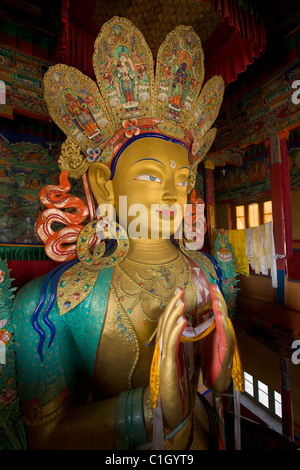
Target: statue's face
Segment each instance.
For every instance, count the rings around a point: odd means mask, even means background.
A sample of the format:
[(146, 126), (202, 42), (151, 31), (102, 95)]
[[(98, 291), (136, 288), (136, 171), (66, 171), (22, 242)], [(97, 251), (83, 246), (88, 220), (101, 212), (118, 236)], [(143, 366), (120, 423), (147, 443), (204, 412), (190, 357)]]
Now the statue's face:
[[(132, 234), (134, 229), (140, 233), (140, 238), (167, 238), (175, 232), (181, 224), (184, 213), (184, 206), (187, 202), (187, 184), (189, 173), (188, 153), (185, 146), (162, 139), (151, 137), (145, 137), (130, 144), (120, 156), (112, 182), (113, 186), (116, 212), (120, 222), (124, 220), (126, 210), (124, 206), (124, 200), (127, 204), (127, 227), (129, 236), (135, 238)], [(133, 206), (137, 204), (141, 206)]]

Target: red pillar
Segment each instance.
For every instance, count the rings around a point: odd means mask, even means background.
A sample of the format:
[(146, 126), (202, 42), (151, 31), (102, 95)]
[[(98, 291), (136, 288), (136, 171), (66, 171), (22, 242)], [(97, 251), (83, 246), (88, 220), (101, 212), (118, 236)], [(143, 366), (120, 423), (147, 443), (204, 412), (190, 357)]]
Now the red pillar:
[(228, 204), (228, 210), (229, 230), (232, 230), (236, 228), (235, 225), (235, 214), (233, 209), (233, 205), (232, 204)]
[(292, 440), (294, 440), (293, 409), (291, 391), (290, 374), (290, 370), (289, 368), (290, 362), (289, 358), (280, 357), (280, 366), (281, 388), (282, 414), (282, 433), (286, 436)]
[(270, 137), (266, 142), (269, 152), (269, 160), (270, 172), (271, 190), (273, 221), (273, 226), (275, 250), (277, 257), (277, 268), (278, 286), (276, 293), (277, 303), (284, 304), (284, 279), (286, 268), (286, 261), (292, 254), (292, 233), (291, 194), (289, 174), (288, 157), (287, 145), (288, 131), (283, 131)]
[[(285, 257), (286, 253), (285, 234), (285, 224), (284, 203), (284, 199), (283, 195), (284, 193), (282, 173), (282, 160), (281, 153), (280, 136), (277, 134), (270, 137), (266, 143), (269, 151), (269, 160), (272, 204), (273, 224), (274, 238), (275, 250), (276, 254)], [(285, 258), (277, 258), (277, 269), (284, 270), (285, 268)]]

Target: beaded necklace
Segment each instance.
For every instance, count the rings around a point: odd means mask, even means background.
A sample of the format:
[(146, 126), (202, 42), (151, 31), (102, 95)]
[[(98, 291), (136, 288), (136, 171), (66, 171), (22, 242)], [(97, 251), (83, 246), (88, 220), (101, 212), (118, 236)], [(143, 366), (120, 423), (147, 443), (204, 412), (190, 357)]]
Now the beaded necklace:
[[(190, 267), (182, 254), (179, 252), (177, 258), (171, 262), (163, 265), (151, 265), (134, 261), (127, 259), (115, 267), (118, 273), (117, 281), (113, 282), (111, 288), (112, 293), (118, 308), (114, 311), (114, 322), (118, 332), (122, 335), (122, 339), (135, 344), (136, 355), (135, 360), (131, 368), (128, 380), (128, 386), (132, 389), (132, 381), (133, 375), (139, 360), (142, 345), (140, 344), (134, 323), (132, 313), (138, 305), (143, 318), (141, 324), (150, 326), (150, 330), (153, 329), (144, 346), (149, 347), (155, 337), (157, 329), (157, 324), (160, 316), (170, 299), (173, 295), (176, 287), (180, 286), (185, 290), (188, 286), (192, 286), (194, 297), (194, 306), (196, 301), (196, 289), (192, 280)], [(156, 318), (145, 312), (144, 303), (147, 296), (156, 300), (157, 304), (156, 306), (157, 312)], [(134, 291), (129, 292), (124, 286), (124, 281), (134, 285)], [(130, 298), (132, 300), (131, 304), (127, 305)], [(152, 328), (148, 323), (152, 324)]]

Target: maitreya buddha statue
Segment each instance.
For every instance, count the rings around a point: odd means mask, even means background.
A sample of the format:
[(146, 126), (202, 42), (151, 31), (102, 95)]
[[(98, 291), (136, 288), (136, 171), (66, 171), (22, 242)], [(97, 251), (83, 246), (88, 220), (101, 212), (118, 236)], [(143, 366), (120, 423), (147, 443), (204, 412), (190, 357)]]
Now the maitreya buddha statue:
[[(227, 391), (233, 377), (241, 387), (234, 333), (211, 258), (187, 245), (188, 237), (180, 233), (189, 193), (193, 190), (198, 163), (204, 159), (214, 139), (216, 130), (211, 128), (220, 108), (224, 86), (220, 76), (209, 79), (201, 91), (204, 76), (203, 55), (200, 40), (191, 27), (180, 26), (167, 36), (159, 51), (154, 75), (153, 58), (143, 36), (127, 19), (114, 17), (103, 26), (95, 43), (94, 64), (98, 85), (75, 69), (62, 64), (50, 67), (44, 79), (45, 97), (51, 117), (67, 135), (59, 161), (62, 172), (59, 186), (49, 185), (42, 189), (40, 198), (47, 208), (37, 220), (37, 231), (44, 243), (46, 252), (51, 258), (63, 262), (46, 276), (32, 280), (18, 292), (14, 308), (16, 329), (18, 381), (30, 449), (209, 449), (212, 441), (209, 409), (197, 391), (200, 367), (205, 385), (218, 394)], [(70, 195), (69, 178), (82, 178), (86, 201)], [(52, 222), (62, 223), (64, 227), (53, 231)]]

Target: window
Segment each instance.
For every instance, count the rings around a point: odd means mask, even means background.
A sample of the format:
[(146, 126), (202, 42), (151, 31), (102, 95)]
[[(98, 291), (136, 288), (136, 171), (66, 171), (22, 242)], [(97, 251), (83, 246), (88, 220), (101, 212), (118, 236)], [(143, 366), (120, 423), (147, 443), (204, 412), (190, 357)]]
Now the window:
[(249, 228), (261, 225), (265, 223), (272, 221), (272, 200), (263, 200), (258, 202), (248, 203), (242, 205), (238, 204), (234, 206), (235, 211), (234, 214), (234, 224), (236, 229), (242, 229)]
[(263, 211), (264, 223), (268, 223), (268, 222), (272, 221), (272, 202), (270, 201), (264, 201), (263, 206)]
[(244, 372), (245, 389), (245, 393), (251, 396), (255, 401), (259, 403), (266, 408), (273, 414), (280, 418), (282, 417), (281, 402), (281, 395), (277, 392), (271, 389), (269, 386), (258, 380), (248, 373)]
[(277, 392), (275, 390), (274, 395), (275, 414), (278, 415), (280, 417), (282, 417), (282, 412), (281, 399), (281, 395)]
[(254, 227), (260, 225), (259, 220), (259, 207), (258, 203), (253, 203), (248, 206), (248, 219), (249, 227)]
[(246, 228), (245, 213), (245, 207), (243, 206), (237, 206), (236, 209), (236, 223), (237, 229), (241, 229)]
[(259, 381), (257, 382), (258, 388), (258, 399), (259, 403), (260, 403), (266, 407), (269, 408), (269, 401), (268, 390), (268, 386), (263, 383)]
[(245, 372), (244, 373), (244, 378), (245, 392), (254, 397), (254, 396), (253, 377), (249, 374)]

